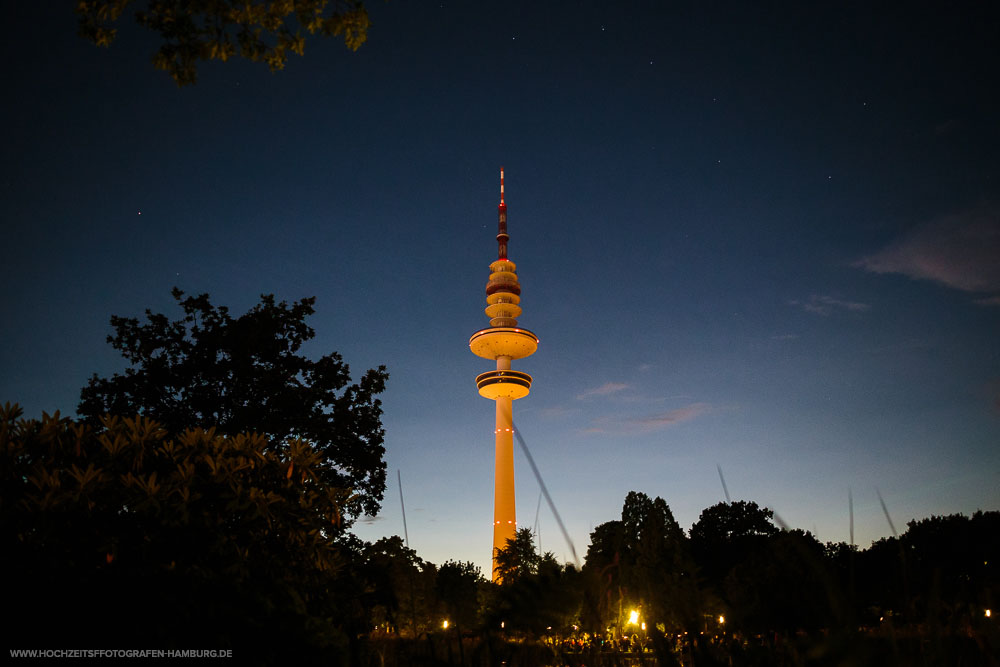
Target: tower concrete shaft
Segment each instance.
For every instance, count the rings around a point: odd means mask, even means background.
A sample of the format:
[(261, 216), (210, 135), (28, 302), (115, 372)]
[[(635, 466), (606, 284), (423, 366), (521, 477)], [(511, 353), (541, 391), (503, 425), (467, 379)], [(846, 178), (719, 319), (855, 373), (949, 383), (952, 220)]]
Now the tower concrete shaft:
[(512, 401), (511, 397), (498, 397), (496, 402), (495, 465), (494, 496), (493, 565), (493, 580), (497, 579), (495, 555), (498, 549), (505, 547), (508, 541), (515, 537), (516, 527), (516, 513), (513, 444)]
[(497, 550), (506, 547), (508, 540), (514, 538), (516, 531), (516, 514), (514, 476), (512, 403), (529, 393), (532, 380), (531, 375), (511, 369), (511, 361), (529, 356), (536, 351), (539, 340), (532, 332), (517, 326), (517, 317), (521, 315), (520, 300), (520, 288), (514, 263), (507, 258), (508, 243), (506, 205), (504, 201), (504, 173), (501, 167), (501, 199), (498, 209), (498, 259), (490, 265), (490, 276), (486, 287), (487, 305), (485, 312), (490, 319), (490, 327), (476, 332), (470, 339), (470, 349), (476, 356), (496, 361), (496, 370), (480, 374), (476, 379), (479, 394), (496, 402), (495, 443), (494, 527), (492, 559), (492, 578), (495, 582), (500, 578), (497, 569)]

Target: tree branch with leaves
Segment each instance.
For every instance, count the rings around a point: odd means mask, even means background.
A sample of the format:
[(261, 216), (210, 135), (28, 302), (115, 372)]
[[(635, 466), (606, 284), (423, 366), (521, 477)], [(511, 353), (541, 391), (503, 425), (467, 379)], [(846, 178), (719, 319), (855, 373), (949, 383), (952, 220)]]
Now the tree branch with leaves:
[(154, 67), (169, 73), (178, 86), (196, 83), (198, 61), (218, 60), (223, 62), (236, 57), (267, 64), (272, 72), (284, 69), (289, 53), (304, 55), (306, 34), (341, 37), (348, 48), (354, 52), (366, 41), (369, 24), (368, 13), (361, 1), (295, 0), (159, 0), (137, 3), (133, 0), (78, 0), (76, 7), (80, 35), (99, 46), (109, 47), (116, 38), (120, 20), (130, 6), (140, 4), (134, 15), (137, 23), (159, 34), (162, 42), (152, 58)]

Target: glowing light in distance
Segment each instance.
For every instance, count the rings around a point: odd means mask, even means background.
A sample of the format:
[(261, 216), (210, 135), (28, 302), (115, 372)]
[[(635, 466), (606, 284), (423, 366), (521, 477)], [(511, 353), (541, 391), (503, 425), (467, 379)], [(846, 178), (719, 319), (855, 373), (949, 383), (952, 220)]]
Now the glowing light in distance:
[(725, 623), (725, 619), (724, 615), (720, 615), (718, 618), (718, 620), (719, 624), (723, 624)]
[(638, 610), (631, 610), (629, 618), (628, 623), (633, 625), (638, 624)]
[(449, 626), (449, 622), (448, 620), (444, 620), (442, 624), (443, 629), (447, 630)]

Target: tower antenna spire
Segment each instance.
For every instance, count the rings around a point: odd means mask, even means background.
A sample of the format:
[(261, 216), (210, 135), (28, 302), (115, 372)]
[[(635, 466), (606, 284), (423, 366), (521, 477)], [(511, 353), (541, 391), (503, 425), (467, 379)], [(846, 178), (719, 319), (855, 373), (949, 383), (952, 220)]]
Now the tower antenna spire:
[(498, 232), (497, 236), (498, 246), (498, 260), (507, 260), (507, 248), (509, 237), (507, 233), (507, 222), (506, 205), (504, 199), (504, 168), (500, 167), (500, 202), (498, 206)]

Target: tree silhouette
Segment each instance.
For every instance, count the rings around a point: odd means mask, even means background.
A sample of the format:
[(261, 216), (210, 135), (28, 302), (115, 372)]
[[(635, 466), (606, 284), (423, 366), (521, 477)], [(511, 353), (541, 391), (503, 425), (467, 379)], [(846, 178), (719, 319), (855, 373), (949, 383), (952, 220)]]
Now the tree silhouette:
[(438, 568), (435, 586), (435, 591), (447, 615), (458, 628), (465, 627), (470, 628), (475, 626), (478, 609), (478, 589), (485, 581), (479, 568), (470, 562), (459, 562), (449, 560)]
[(400, 536), (383, 537), (362, 550), (366, 588), (373, 603), (373, 624), (387, 623), (394, 631), (414, 636), (433, 628), (436, 598), (434, 589), (436, 574), (436, 567), (420, 558), (414, 550), (407, 547)]
[(508, 540), (505, 547), (497, 550), (497, 569), (500, 574), (500, 586), (492, 586), (486, 621), (490, 627), (498, 627), (503, 620), (506, 629), (526, 633), (537, 637), (555, 628), (563, 629), (576, 614), (580, 604), (579, 573), (571, 566), (562, 567), (550, 551), (540, 555), (536, 550), (534, 538), (530, 528), (517, 529), (514, 537)]
[(745, 552), (725, 577), (723, 587), (725, 598), (729, 605), (729, 624), (737, 628), (752, 633), (779, 631), (791, 634), (799, 630), (815, 631), (823, 627), (831, 627), (833, 620), (833, 601), (830, 597), (841, 592), (830, 590), (832, 569), (825, 557), (823, 546), (809, 533), (798, 529), (775, 533)]
[[(699, 599), (686, 537), (663, 498), (650, 499), (646, 494), (632, 491), (627, 495), (622, 508), (622, 534), (621, 576), (623, 596), (628, 609), (641, 608), (643, 616), (648, 619), (647, 628), (660, 659), (665, 661), (669, 652), (668, 643), (663, 633), (670, 634), (679, 630), (692, 630), (696, 628), (699, 614)], [(619, 618), (619, 625), (625, 621)]]
[(765, 545), (768, 537), (778, 534), (779, 530), (772, 522), (773, 512), (767, 508), (762, 508), (752, 501), (734, 501), (730, 503), (719, 503), (702, 511), (697, 522), (691, 527), (690, 538), (692, 551), (709, 585), (718, 591), (730, 570)]
[(699, 595), (694, 575), (695, 566), (690, 555), (686, 538), (666, 502), (660, 497), (652, 499), (644, 493), (632, 491), (627, 494), (622, 507), (621, 519), (602, 524), (593, 531), (584, 569), (584, 581), (588, 587), (583, 597), (581, 617), (588, 629), (603, 632), (605, 627), (613, 626), (627, 635), (626, 620), (631, 609), (640, 611), (661, 660), (667, 660), (670, 649), (664, 634), (695, 628), (699, 614)]
[(593, 633), (603, 633), (604, 629), (616, 619), (618, 614), (622, 595), (621, 584), (621, 559), (623, 543), (622, 521), (612, 520), (599, 525), (592, 531), (583, 569), (584, 592), (581, 613), (581, 621), (586, 630)]
[(193, 427), (214, 428), (217, 434), (259, 433), (275, 443), (298, 437), (311, 443), (323, 456), (316, 469), (324, 484), (353, 491), (343, 509), (348, 520), (362, 513), (377, 514), (384, 491), (386, 474), (380, 401), (375, 397), (384, 390), (388, 376), (384, 366), (366, 372), (359, 382), (352, 384), (348, 366), (335, 351), (314, 361), (297, 353), (315, 334), (305, 321), (313, 312), (314, 298), (305, 298), (290, 305), (267, 294), (248, 312), (235, 319), (226, 308), (212, 305), (207, 294), (189, 298), (176, 288), (171, 292), (184, 314), (176, 322), (147, 310), (145, 324), (134, 318), (112, 316), (111, 324), (116, 333), (107, 340), (130, 363), (125, 372), (106, 379), (94, 375), (82, 391), (78, 413), (93, 425), (105, 414), (132, 416), (139, 414), (157, 421), (171, 434)]
[(522, 528), (517, 530), (514, 537), (509, 539), (504, 547), (497, 549), (496, 558), (496, 567), (499, 578), (503, 584), (510, 585), (524, 578), (537, 573), (542, 558), (536, 551), (533, 533), (529, 528)]

